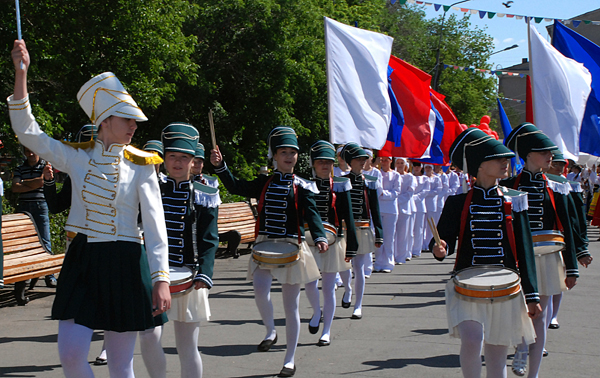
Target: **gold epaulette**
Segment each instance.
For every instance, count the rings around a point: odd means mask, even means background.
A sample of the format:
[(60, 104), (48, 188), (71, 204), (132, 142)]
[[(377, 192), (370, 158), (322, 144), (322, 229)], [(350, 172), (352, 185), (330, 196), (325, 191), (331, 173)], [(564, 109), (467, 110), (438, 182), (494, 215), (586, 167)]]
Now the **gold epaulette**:
[(71, 142), (61, 141), (63, 144), (68, 145), (76, 149), (81, 149), (85, 150), (86, 149), (93, 148), (95, 143), (94, 139), (89, 141), (79, 143)]
[(157, 153), (153, 152), (149, 152), (138, 149), (130, 145), (127, 145), (124, 150), (124, 158), (128, 160), (137, 165), (161, 164), (163, 160)]

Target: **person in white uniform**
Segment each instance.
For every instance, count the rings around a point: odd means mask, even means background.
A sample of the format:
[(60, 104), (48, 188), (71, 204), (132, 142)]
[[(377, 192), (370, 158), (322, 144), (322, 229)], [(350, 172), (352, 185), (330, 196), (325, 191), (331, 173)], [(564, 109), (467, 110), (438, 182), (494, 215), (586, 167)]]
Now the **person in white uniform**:
[(408, 172), (408, 159), (400, 157), (395, 159), (395, 170), (399, 173), (401, 180), (401, 186), (397, 201), (398, 203), (398, 218), (395, 235), (396, 236), (394, 258), (396, 264), (402, 264), (411, 259), (412, 239), (413, 241), (414, 217), (416, 208), (413, 197), (417, 184), (417, 180), (412, 174)]
[(382, 189), (378, 197), (384, 235), (386, 235), (383, 245), (375, 250), (374, 272), (390, 273), (393, 269), (395, 264), (394, 260), (396, 244), (396, 229), (398, 217), (398, 197), (400, 193), (401, 182), (399, 173), (392, 169), (392, 158), (388, 156), (379, 156), (381, 166), (382, 182)]
[(434, 165), (434, 174), (440, 178), (442, 185), (442, 191), (438, 194), (437, 203), (437, 207), (436, 211), (434, 215), (434, 220), (436, 224), (437, 224), (445, 203), (446, 199), (450, 196), (450, 192), (449, 177), (443, 170), (441, 165)]
[(426, 201), (426, 197), (430, 189), (430, 181), (423, 175), (421, 163), (413, 162), (413, 175), (417, 182), (417, 186), (415, 189), (413, 198), (416, 209), (414, 217), (414, 224), (413, 233), (414, 237), (411, 249), (411, 257), (420, 257), (423, 246), (423, 239), (425, 223), (425, 218), (427, 210), (425, 202)]
[[(372, 150), (368, 149), (364, 149), (365, 153), (368, 155), (368, 159), (366, 160), (363, 172), (365, 174), (376, 178), (378, 182), (378, 194), (381, 195), (382, 177), (381, 171), (373, 165), (375, 161), (374, 156)], [(373, 271), (373, 253), (369, 253), (369, 258), (365, 267), (365, 278), (370, 278), (371, 274)], [(373, 233), (374, 231), (372, 227)]]
[[(433, 165), (425, 163), (424, 168), (425, 177), (429, 182), (429, 190), (425, 198), (426, 213), (425, 216), (425, 225), (428, 219), (435, 219), (438, 211), (438, 199), (442, 196), (443, 187), (441, 178), (434, 173)], [(429, 227), (425, 227), (424, 232), (423, 246), (422, 249), (427, 251), (427, 244), (432, 237), (431, 231)]]

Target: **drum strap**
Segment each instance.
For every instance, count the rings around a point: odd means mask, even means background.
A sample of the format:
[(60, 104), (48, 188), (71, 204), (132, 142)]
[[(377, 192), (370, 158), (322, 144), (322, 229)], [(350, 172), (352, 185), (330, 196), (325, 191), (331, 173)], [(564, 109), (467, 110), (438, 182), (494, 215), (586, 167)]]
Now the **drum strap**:
[(363, 179), (364, 191), (365, 204), (367, 212), (367, 220), (369, 220), (370, 222), (371, 217), (371, 213), (369, 203), (368, 194), (367, 190), (368, 190), (365, 177), (363, 176), (365, 175), (361, 175)]
[(330, 182), (330, 190), (332, 197), (332, 199), (331, 206), (334, 212), (334, 224), (337, 228), (339, 226), (338, 217), (337, 217), (336, 200), (336, 195), (334, 191), (333, 179), (331, 176), (329, 180)]
[[(506, 221), (506, 226), (507, 234), (512, 252), (517, 267), (518, 269), (519, 264), (517, 256), (516, 244), (515, 239), (513, 226), (512, 221), (513, 221), (512, 212), (512, 203), (507, 201), (503, 198), (502, 198), (504, 214)], [(499, 188), (497, 193), (502, 197), (503, 197), (503, 194)]]
[(292, 183), (293, 188), (294, 200), (296, 212), (297, 223), (298, 241), (298, 242), (299, 247), (302, 243), (300, 228), (300, 216), (298, 204), (298, 188), (296, 184)]
[(455, 260), (454, 271), (456, 270), (456, 266), (458, 262), (458, 255), (460, 252), (465, 229), (465, 225), (467, 224), (468, 220), (468, 216), (471, 202), (473, 195), (473, 189), (470, 189), (467, 194), (461, 214), (461, 218), (459, 236), (458, 244), (457, 255)]
[(266, 194), (267, 189), (269, 185), (273, 180), (274, 176), (270, 176), (264, 186), (261, 193), (258, 204), (257, 205), (257, 213), (258, 213), (256, 222), (255, 227), (255, 238), (257, 238), (259, 233), (260, 227), (260, 219), (264, 205)]

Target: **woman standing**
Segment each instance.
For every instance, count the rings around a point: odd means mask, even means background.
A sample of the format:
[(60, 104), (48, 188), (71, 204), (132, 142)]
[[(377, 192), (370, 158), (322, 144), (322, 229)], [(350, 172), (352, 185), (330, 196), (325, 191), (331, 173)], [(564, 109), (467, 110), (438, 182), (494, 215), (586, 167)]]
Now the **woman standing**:
[[(15, 41), (12, 57), (16, 72), (14, 95), (8, 99), (12, 127), (21, 142), (71, 177), (73, 190), (72, 207), (65, 229), (77, 233), (65, 257), (52, 310), (52, 318), (59, 320), (58, 345), (60, 359), (66, 377), (94, 377), (87, 358), (94, 328), (104, 330), (110, 377), (133, 377), (133, 354), (137, 332), (154, 327), (153, 316), (161, 314), (170, 308), (167, 238), (158, 184), (153, 166), (160, 158), (129, 146), (139, 121), (148, 120), (113, 73), (104, 73), (88, 81), (77, 94), (78, 101), (92, 122), (99, 127), (97, 141), (76, 147), (72, 147), (50, 137), (41, 131), (31, 111), (27, 90), (27, 76), (30, 60), (24, 40)], [(139, 208), (146, 232), (145, 249), (137, 224)]]
[(398, 197), (400, 193), (401, 182), (400, 181), (400, 174), (391, 168), (392, 158), (387, 156), (379, 156), (381, 166), (382, 182), (382, 188), (378, 198), (379, 202), (383, 229), (383, 233), (387, 236), (382, 246), (375, 250), (375, 255), (374, 272), (390, 273), (393, 269), (395, 264), (394, 260), (396, 243), (396, 227), (398, 219)]
[[(460, 361), (464, 378), (480, 378), (482, 369), (481, 352), (483, 347), (488, 378), (505, 378), (508, 347), (518, 344), (523, 338), (531, 343), (536, 337), (529, 317), (538, 318), (541, 313), (537, 285), (531, 233), (527, 219), (527, 194), (499, 187), (497, 180), (508, 176), (508, 158), (515, 156), (508, 148), (478, 129), (471, 128), (462, 132), (453, 143), (450, 149), (451, 160), (461, 168), (477, 179), (474, 187), (466, 193), (450, 197), (446, 203), (438, 224), (440, 246), (431, 241), (430, 246), (435, 258), (440, 261), (453, 252), (458, 239), (458, 245), (453, 277), (446, 285), (446, 305), (450, 335), (461, 339)], [(496, 299), (474, 298), (468, 290), (458, 290), (466, 287), (455, 284), (469, 272), (479, 272), (472, 277), (484, 277), (490, 271), (495, 277), (520, 275), (520, 287), (501, 298), (499, 289)]]
[(309, 325), (309, 332), (315, 335), (318, 331), (320, 322), (322, 317), (324, 324), (322, 334), (317, 344), (319, 346), (328, 346), (331, 342), (330, 332), (336, 306), (335, 283), (337, 272), (349, 270), (349, 262), (355, 255), (358, 248), (355, 227), (348, 227), (345, 235), (342, 225), (342, 221), (347, 225), (354, 225), (354, 219), (351, 206), (350, 193), (352, 187), (349, 178), (331, 177), (335, 154), (334, 147), (328, 142), (321, 140), (311, 146), (310, 157), (316, 183), (320, 193), (315, 195), (316, 204), (322, 221), (337, 229), (336, 241), (327, 252), (322, 253), (316, 246), (310, 248), (322, 273), (322, 288), (324, 300), (323, 312), (321, 311), (319, 299), (318, 280), (305, 284), (305, 291), (314, 312)]
[[(314, 195), (319, 193), (315, 183), (301, 179), (293, 173), (298, 157), (299, 149), (296, 134), (292, 128), (280, 126), (273, 129), (268, 137), (269, 157), (273, 158), (275, 169), (273, 176), (261, 175), (252, 181), (248, 181), (235, 178), (228, 169), (218, 148), (211, 151), (211, 162), (224, 185), (230, 193), (259, 199), (258, 211), (256, 249), (262, 243), (284, 243), (288, 246), (293, 246), (298, 252), (298, 258), (293, 265), (282, 267), (270, 267), (266, 264), (258, 264), (254, 258), (249, 260), (248, 279), (253, 281), (255, 300), (264, 324), (267, 330), (265, 338), (258, 346), (259, 351), (268, 351), (277, 341), (270, 291), (273, 278), (277, 279), (282, 285), (282, 291), (286, 321), (287, 350), (279, 377), (289, 377), (294, 375), (296, 371), (294, 359), (300, 332), (299, 301), (301, 285), (314, 281), (320, 277), (319, 271), (313, 256), (304, 240), (304, 220), (308, 223), (316, 247), (321, 251), (327, 251), (328, 245), (320, 216), (315, 203)], [(275, 244), (275, 248), (281, 248), (281, 244)]]
[(423, 248), (424, 238), (421, 236), (425, 234), (425, 218), (427, 210), (425, 201), (430, 189), (430, 181), (423, 174), (421, 164), (417, 162), (413, 162), (413, 169), (412, 167), (413, 174), (417, 182), (417, 186), (414, 192), (414, 196), (413, 197), (416, 209), (414, 217), (414, 223), (413, 234), (414, 236), (411, 251), (411, 257), (420, 257)]
[[(438, 200), (442, 195), (443, 186), (441, 178), (434, 173), (433, 165), (429, 164), (425, 164), (424, 169), (425, 178), (429, 181), (429, 190), (425, 198), (425, 205), (426, 209), (425, 218), (425, 224), (427, 224), (429, 218), (437, 222), (436, 215), (438, 211)], [(432, 237), (431, 231), (429, 227), (425, 227), (423, 235), (423, 250), (427, 250), (428, 244)]]
[(406, 158), (396, 158), (394, 163), (396, 171), (399, 173), (401, 180), (401, 188), (398, 197), (398, 218), (396, 232), (395, 254), (394, 259), (396, 264), (402, 264), (411, 259), (411, 254), (414, 224), (414, 217), (416, 210), (413, 197), (417, 184), (416, 178), (412, 174), (408, 172), (408, 162)]

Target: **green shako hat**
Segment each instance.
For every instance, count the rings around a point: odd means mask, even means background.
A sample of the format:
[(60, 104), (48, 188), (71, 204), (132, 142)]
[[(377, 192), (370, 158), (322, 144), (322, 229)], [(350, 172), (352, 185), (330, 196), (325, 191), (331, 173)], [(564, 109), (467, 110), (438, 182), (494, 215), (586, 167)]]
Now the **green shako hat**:
[(450, 148), (450, 159), (453, 164), (473, 177), (476, 177), (479, 167), (483, 162), (499, 158), (510, 158), (516, 156), (513, 152), (496, 139), (477, 128), (468, 128), (459, 135), (452, 144)]
[(196, 128), (190, 124), (182, 123), (171, 123), (162, 130), (161, 138), (164, 148), (165, 153), (169, 151), (185, 153), (195, 156), (199, 138), (199, 134)]
[(557, 149), (557, 146), (540, 130), (534, 125), (530, 123), (523, 123), (511, 131), (511, 132), (505, 140), (505, 145), (517, 154), (519, 156), (525, 160), (529, 152), (534, 152), (551, 151)]
[(319, 140), (311, 146), (310, 151), (310, 159), (311, 163), (318, 159), (335, 161), (336, 154), (336, 150), (332, 144), (328, 142), (323, 140)]
[(98, 132), (98, 128), (96, 125), (92, 124), (86, 124), (79, 130), (75, 136), (75, 143), (80, 143), (87, 142), (91, 140), (95, 140), (97, 137)]
[(292, 128), (285, 126), (278, 126), (273, 129), (270, 133), (267, 139), (267, 144), (269, 149), (268, 154), (268, 158), (272, 158), (275, 151), (279, 148), (283, 148), (287, 147), (292, 148), (299, 150), (296, 132)]
[(205, 160), (205, 149), (203, 144), (199, 142), (198, 143), (196, 147), (195, 154), (194, 158), (200, 158), (204, 160)]
[(567, 163), (567, 161), (564, 157), (562, 153), (559, 149), (557, 149), (552, 151), (552, 161), (555, 162), (560, 162)]
[(368, 158), (368, 156), (364, 149), (360, 147), (357, 143), (352, 142), (345, 145), (341, 151), (340, 155), (344, 160), (349, 165), (353, 159), (364, 157)]
[(144, 152), (145, 151), (152, 152), (157, 152), (162, 158), (164, 155), (164, 148), (162, 142), (159, 140), (149, 140), (143, 147)]

